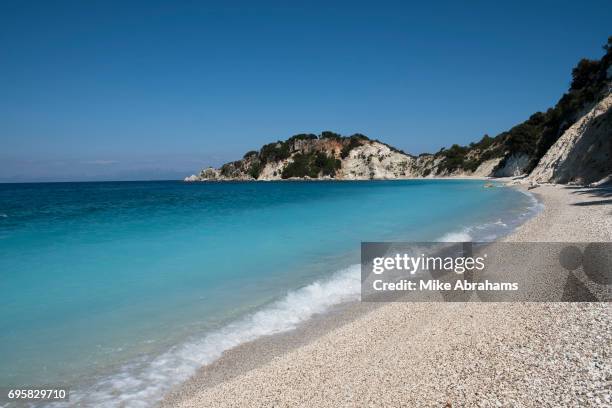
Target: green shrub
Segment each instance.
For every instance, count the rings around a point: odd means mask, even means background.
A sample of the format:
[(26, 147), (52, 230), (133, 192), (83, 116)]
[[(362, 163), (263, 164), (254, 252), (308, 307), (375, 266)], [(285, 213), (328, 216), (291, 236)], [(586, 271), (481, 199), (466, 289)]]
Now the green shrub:
[(317, 138), (318, 137), (314, 134), (298, 134), (291, 137), (287, 140), (287, 143), (300, 140), (316, 140)]
[(261, 172), (262, 168), (261, 163), (258, 161), (256, 161), (252, 163), (249, 169), (248, 174), (255, 179), (257, 179), (259, 176)]
[(445, 159), (440, 165), (441, 168), (447, 170), (451, 172), (459, 168), (462, 168), (464, 163), (465, 157), (469, 149), (467, 147), (454, 144), (449, 148), (439, 152)]
[(337, 133), (329, 131), (323, 131), (320, 136), (321, 139), (328, 139), (337, 140), (341, 140), (343, 139), (341, 135)]
[(480, 161), (474, 160), (464, 160), (462, 168), (468, 171), (474, 171), (479, 167), (480, 163)]
[(263, 163), (267, 163), (280, 161), (286, 159), (290, 157), (289, 147), (288, 143), (279, 141), (275, 143), (266, 144), (262, 147), (260, 151), (260, 159)]
[(293, 156), (293, 161), (286, 166), (283, 170), (281, 174), (281, 178), (285, 179), (293, 177), (304, 177), (309, 174), (310, 169), (309, 168), (309, 155), (305, 155), (298, 153)]
[(337, 169), (341, 168), (341, 161), (332, 157), (328, 156), (324, 153), (318, 152), (315, 156), (314, 162), (312, 166), (312, 170), (318, 172), (316, 173), (322, 172), (323, 176), (329, 176), (334, 177)]
[(236, 172), (238, 168), (242, 165), (242, 161), (236, 161), (228, 163), (227, 163), (220, 167), (220, 174), (226, 177), (232, 177)]
[(349, 138), (349, 143), (345, 146), (343, 148), (340, 155), (342, 159), (343, 159), (349, 156), (350, 151), (357, 147), (363, 145), (364, 141), (369, 140), (368, 138), (362, 135), (358, 134), (354, 135)]
[(298, 153), (293, 156), (293, 161), (286, 166), (281, 174), (281, 178), (285, 179), (293, 177), (307, 177), (316, 178), (320, 175), (334, 177), (337, 169), (341, 168), (341, 161), (329, 156), (322, 152), (304, 154)]

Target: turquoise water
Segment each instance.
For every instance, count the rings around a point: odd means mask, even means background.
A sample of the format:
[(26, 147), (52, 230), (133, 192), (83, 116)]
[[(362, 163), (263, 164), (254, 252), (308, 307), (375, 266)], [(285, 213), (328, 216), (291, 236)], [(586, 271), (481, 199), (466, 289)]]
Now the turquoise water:
[(170, 386), (190, 376), (197, 367), (216, 359), (225, 349), (260, 336), (287, 330), (333, 304), (359, 297), (359, 246), (361, 241), (402, 240), (413, 241), (491, 239), (510, 230), (533, 210), (533, 198), (508, 188), (483, 188), (483, 181), (447, 180), (414, 180), (407, 181), (226, 183), (138, 182), (29, 184), (0, 184), (0, 386), (32, 384), (66, 384), (72, 387), (71, 399), (84, 405), (133, 406), (158, 400)]

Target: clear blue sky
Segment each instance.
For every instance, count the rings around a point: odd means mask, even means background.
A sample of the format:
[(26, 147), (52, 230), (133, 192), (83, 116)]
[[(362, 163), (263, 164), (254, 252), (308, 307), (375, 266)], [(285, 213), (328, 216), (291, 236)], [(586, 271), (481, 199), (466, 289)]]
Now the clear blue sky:
[(413, 153), (438, 150), (441, 146), (478, 140), (485, 132), (494, 135), (553, 105), (569, 86), (571, 69), (581, 57), (600, 58), (606, 38), (612, 34), (612, 1), (478, 2), (298, 2), (115, 1), (0, 1), (0, 181), (156, 178), (177, 178), (207, 165), (240, 158), (244, 152), (297, 133), (331, 130), (346, 134), (360, 132)]

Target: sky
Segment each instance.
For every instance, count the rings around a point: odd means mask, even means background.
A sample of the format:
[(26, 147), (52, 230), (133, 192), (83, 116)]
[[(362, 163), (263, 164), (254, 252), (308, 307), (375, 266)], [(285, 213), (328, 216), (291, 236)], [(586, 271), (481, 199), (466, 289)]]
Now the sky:
[(159, 179), (179, 179), (203, 167), (241, 158), (245, 152), (299, 133), (329, 130), (348, 135), (359, 132), (414, 154), (436, 151), (454, 143), (465, 144), (479, 139), (486, 133), (493, 136), (555, 104), (571, 82), (571, 70), (580, 58), (600, 58), (603, 44), (612, 33), (612, 1), (506, 1), (348, 2), (182, 1), (0, 1), (0, 182)]

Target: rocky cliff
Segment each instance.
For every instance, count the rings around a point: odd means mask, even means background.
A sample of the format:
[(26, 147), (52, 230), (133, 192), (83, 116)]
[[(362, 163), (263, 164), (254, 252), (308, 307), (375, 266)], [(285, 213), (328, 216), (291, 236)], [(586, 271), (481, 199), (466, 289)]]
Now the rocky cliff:
[(491, 176), (495, 177), (526, 176), (529, 182), (592, 183), (612, 174), (611, 144), (612, 136), (612, 36), (604, 47), (607, 53), (599, 60), (581, 60), (573, 70), (571, 86), (554, 107), (534, 114), (527, 120), (494, 137), (486, 136), (467, 146), (453, 145), (434, 154), (422, 154), (416, 157), (377, 140), (373, 140), (361, 134), (346, 136), (327, 131), (319, 135), (301, 134), (263, 146), (260, 150), (246, 153), (241, 160), (228, 163), (217, 169), (208, 168), (184, 180), (188, 181), (235, 180), (323, 179), (348, 180), (459, 176)]
[(567, 129), (561, 137), (551, 147), (528, 177), (529, 181), (538, 182), (567, 183), (586, 184), (597, 182), (612, 174), (612, 95), (608, 95), (575, 123)]
[(502, 157), (490, 158), (492, 143), (486, 143), (478, 148), (473, 147), (465, 158), (457, 159), (455, 147), (432, 154), (423, 154), (416, 157), (377, 140), (372, 140), (361, 134), (346, 136), (327, 131), (320, 135), (302, 134), (296, 135), (284, 141), (279, 141), (265, 145), (258, 151), (247, 152), (241, 160), (228, 163), (217, 169), (209, 168), (202, 170), (199, 174), (188, 177), (185, 181), (270, 180), (291, 179), (327, 179), (350, 180), (386, 179), (444, 176), (491, 176)]
[(420, 168), (416, 163), (422, 161), (388, 145), (359, 134), (344, 137), (332, 132), (324, 132), (320, 135), (307, 134), (296, 135), (284, 141), (279, 141), (265, 145), (258, 151), (247, 152), (241, 160), (225, 164), (218, 169), (209, 168), (203, 170), (199, 175), (190, 177), (186, 181), (211, 180), (268, 180), (291, 179), (347, 179), (351, 180), (370, 179), (390, 179), (406, 177), (419, 177), (423, 175), (416, 170)]

